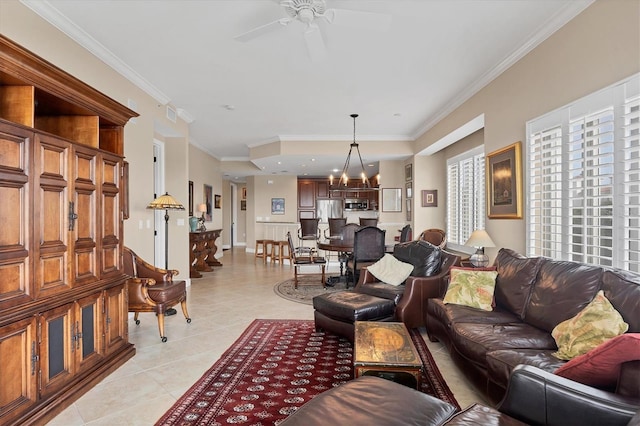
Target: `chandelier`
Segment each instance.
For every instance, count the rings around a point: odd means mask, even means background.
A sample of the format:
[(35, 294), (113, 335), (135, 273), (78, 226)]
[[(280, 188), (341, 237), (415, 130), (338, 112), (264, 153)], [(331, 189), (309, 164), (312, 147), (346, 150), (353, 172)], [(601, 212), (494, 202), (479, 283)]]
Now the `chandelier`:
[[(353, 121), (353, 141), (350, 145), (350, 148), (341, 174), (337, 181), (332, 173), (329, 177), (330, 190), (335, 191), (340, 191), (347, 192), (351, 191), (355, 192), (359, 192), (363, 190), (378, 191), (377, 187), (372, 186), (370, 181), (366, 174), (364, 166), (360, 152), (358, 143), (356, 141), (356, 126), (355, 121), (359, 114), (351, 114)], [(358, 158), (361, 169), (359, 180), (361, 180), (363, 184), (358, 187), (348, 187), (349, 179), (350, 179), (348, 174), (351, 158), (354, 148)], [(377, 180), (379, 184), (380, 178), (378, 174)]]

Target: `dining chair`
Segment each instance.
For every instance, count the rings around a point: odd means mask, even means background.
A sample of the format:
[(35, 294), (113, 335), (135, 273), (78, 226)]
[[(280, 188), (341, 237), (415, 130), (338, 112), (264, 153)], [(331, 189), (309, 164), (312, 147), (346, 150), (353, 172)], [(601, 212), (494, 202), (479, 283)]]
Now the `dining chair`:
[(317, 243), (320, 238), (319, 221), (321, 220), (318, 218), (300, 218), (300, 227), (298, 230), (298, 238), (300, 242), (300, 247), (305, 247), (305, 241), (309, 241), (313, 242), (314, 246), (312, 247), (307, 247), (311, 250), (317, 248)]
[(410, 225), (406, 225), (401, 229), (400, 233), (399, 242), (401, 243), (409, 241), (411, 238), (411, 232), (412, 230)]
[(378, 219), (376, 218), (367, 218), (359, 217), (359, 222), (360, 226), (377, 226), (378, 222)]
[[(324, 234), (325, 238), (329, 240), (332, 239), (340, 239), (341, 235), (342, 228), (346, 225), (346, 218), (328, 218), (328, 225), (329, 225), (328, 229), (325, 229)], [(328, 236), (327, 234), (328, 231)]]
[(289, 246), (289, 250), (291, 257), (291, 261), (294, 267), (294, 288), (297, 289), (299, 283), (298, 276), (303, 275), (302, 268), (304, 266), (320, 266), (321, 273), (306, 273), (306, 275), (321, 275), (321, 283), (324, 289), (326, 282), (325, 278), (326, 266), (326, 258), (315, 255), (315, 251), (311, 251), (303, 254), (300, 247), (295, 248), (292, 240), (291, 233), (287, 231), (287, 238)]
[(354, 240), (353, 251), (347, 263), (347, 289), (349, 285), (349, 279), (351, 278), (354, 285), (357, 283), (361, 269), (376, 262), (384, 256), (385, 252), (385, 235), (386, 231), (372, 226), (366, 226), (355, 231)]

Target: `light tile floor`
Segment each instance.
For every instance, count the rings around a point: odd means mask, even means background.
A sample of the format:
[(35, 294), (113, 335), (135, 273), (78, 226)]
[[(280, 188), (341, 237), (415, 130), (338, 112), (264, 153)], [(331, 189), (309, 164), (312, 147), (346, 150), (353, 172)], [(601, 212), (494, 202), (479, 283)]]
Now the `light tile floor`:
[[(149, 313), (140, 315), (141, 324), (137, 327), (131, 317), (129, 323), (129, 338), (136, 348), (136, 355), (125, 364), (84, 395), (50, 422), (50, 426), (99, 425), (152, 425), (220, 356), (240, 335), (254, 319), (313, 319), (313, 310), (311, 306), (285, 300), (275, 294), (273, 288), (275, 284), (292, 276), (293, 272), (289, 265), (264, 265), (261, 259), (255, 260), (253, 254), (246, 254), (243, 247), (225, 251), (221, 262), (225, 265), (193, 281), (188, 290), (188, 307), (192, 322), (187, 324), (179, 308), (177, 315), (165, 318), (165, 330), (168, 340), (165, 344), (160, 341), (155, 315)], [(452, 362), (446, 349), (440, 344), (427, 342), (438, 366), (462, 408), (484, 399), (467, 382), (463, 375)]]

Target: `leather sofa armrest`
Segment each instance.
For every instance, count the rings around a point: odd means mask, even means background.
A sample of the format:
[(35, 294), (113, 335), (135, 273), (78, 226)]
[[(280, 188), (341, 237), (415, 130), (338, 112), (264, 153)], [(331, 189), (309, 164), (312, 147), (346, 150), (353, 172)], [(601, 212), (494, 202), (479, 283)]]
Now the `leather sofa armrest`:
[(497, 408), (503, 413), (529, 424), (556, 425), (584, 425), (589, 424), (626, 425), (640, 408), (640, 401), (590, 387), (528, 365), (519, 365), (512, 372), (504, 399), (500, 403)]

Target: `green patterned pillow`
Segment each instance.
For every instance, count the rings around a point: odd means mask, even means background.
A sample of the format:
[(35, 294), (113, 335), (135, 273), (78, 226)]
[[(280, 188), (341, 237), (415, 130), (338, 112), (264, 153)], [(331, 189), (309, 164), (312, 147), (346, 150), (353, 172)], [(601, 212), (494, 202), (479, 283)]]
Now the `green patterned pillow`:
[(592, 301), (580, 312), (575, 316), (558, 324), (552, 331), (552, 335), (559, 350), (552, 355), (560, 359), (568, 360), (588, 352), (607, 340), (624, 333), (628, 330), (628, 325), (600, 290)]
[(493, 298), (497, 273), (496, 268), (490, 269), (462, 268), (452, 267), (450, 273), (450, 283), (444, 298), (443, 302), (448, 303), (464, 305), (488, 311), (492, 310)]

